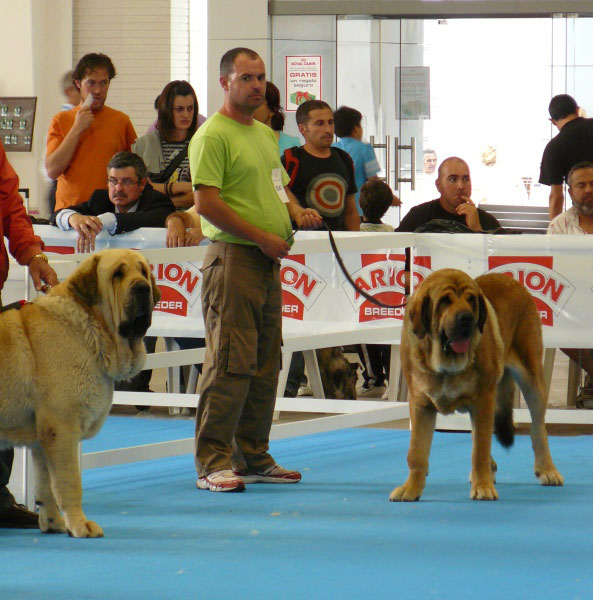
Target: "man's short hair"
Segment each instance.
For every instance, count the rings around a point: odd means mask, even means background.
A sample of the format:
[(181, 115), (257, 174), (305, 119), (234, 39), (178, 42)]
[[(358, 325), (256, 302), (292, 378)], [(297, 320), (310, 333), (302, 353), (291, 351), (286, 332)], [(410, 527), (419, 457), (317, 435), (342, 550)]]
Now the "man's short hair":
[(142, 158), (137, 154), (127, 151), (120, 151), (111, 158), (107, 166), (107, 172), (108, 174), (110, 169), (121, 169), (129, 167), (133, 167), (139, 181), (145, 178), (147, 174), (146, 166)]
[(578, 114), (578, 105), (574, 98), (566, 94), (562, 94), (560, 95), (554, 96), (550, 102), (548, 110), (552, 120), (557, 121), (573, 114)]
[(577, 171), (585, 169), (593, 169), (593, 162), (589, 161), (581, 161), (573, 166), (568, 173), (567, 178), (567, 182), (570, 187), (572, 180), (572, 175)]
[(354, 108), (343, 106), (334, 111), (334, 117), (335, 133), (339, 138), (347, 137), (351, 137), (355, 127), (360, 125), (362, 120), (362, 113)]
[(327, 109), (332, 110), (330, 106), (325, 101), (319, 100), (308, 100), (299, 105), (297, 109), (295, 117), (296, 119), (297, 125), (306, 125), (309, 120), (309, 113), (314, 110)]
[(110, 58), (106, 55), (102, 53), (90, 53), (83, 56), (78, 62), (72, 73), (72, 79), (78, 81), (83, 80), (85, 76), (91, 72), (101, 68), (107, 71), (109, 80), (112, 80), (116, 75), (116, 70)]
[(393, 200), (393, 193), (386, 183), (377, 179), (373, 179), (365, 182), (361, 188), (360, 193), (359, 201), (364, 217), (368, 220), (377, 221), (381, 219), (392, 204)]
[(425, 156), (429, 154), (434, 154), (436, 158), (436, 151), (433, 149), (428, 148), (423, 150), (423, 156)]
[(219, 68), (221, 77), (229, 77), (234, 71), (234, 62), (239, 55), (244, 54), (251, 60), (255, 60), (260, 58), (259, 54), (249, 48), (241, 47), (237, 47), (225, 52), (220, 61), (220, 66)]

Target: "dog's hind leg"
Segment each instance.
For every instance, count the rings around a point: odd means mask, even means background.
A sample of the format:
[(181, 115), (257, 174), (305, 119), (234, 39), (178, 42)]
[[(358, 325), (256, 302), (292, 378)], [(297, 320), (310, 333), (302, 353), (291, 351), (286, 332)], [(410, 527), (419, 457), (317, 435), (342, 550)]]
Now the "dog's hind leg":
[(420, 406), (418, 401), (410, 402), (411, 436), (408, 458), (409, 475), (405, 483), (392, 491), (390, 495), (390, 501), (417, 501), (422, 494), (428, 472), (429, 456), (436, 420), (436, 410), (431, 406)]
[(535, 457), (534, 473), (542, 485), (560, 485), (564, 484), (564, 479), (554, 464), (548, 442), (548, 434), (546, 430), (546, 397), (541, 358), (541, 353), (523, 355), (523, 358), (515, 361), (515, 365), (512, 369), (513, 376), (521, 389), (531, 416), (531, 443)]
[(50, 476), (48, 471), (43, 452), (39, 447), (33, 447), (31, 451), (33, 456), (35, 476), (35, 503), (39, 510), (39, 527), (42, 532), (51, 533), (66, 533), (66, 526), (64, 520), (59, 510), (51, 488)]
[(563, 485), (564, 479), (554, 464), (550, 453), (545, 422), (546, 405), (545, 400), (545, 387), (542, 370), (542, 363), (534, 363), (530, 365), (522, 364), (514, 374), (524, 396), (531, 415), (531, 440), (535, 457), (534, 472), (542, 485), (557, 486)]

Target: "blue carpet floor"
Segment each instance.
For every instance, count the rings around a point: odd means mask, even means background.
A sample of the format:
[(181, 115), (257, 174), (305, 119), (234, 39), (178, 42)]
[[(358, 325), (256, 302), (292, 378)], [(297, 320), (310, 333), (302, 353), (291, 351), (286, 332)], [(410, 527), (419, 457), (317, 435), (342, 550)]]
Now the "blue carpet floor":
[[(86, 471), (84, 475), (84, 506), (86, 514), (105, 528), (105, 539), (75, 540), (63, 535), (43, 535), (36, 531), (0, 531), (0, 599), (219, 599), (365, 598), (430, 599), (593, 599), (593, 577), (587, 564), (593, 549), (593, 437), (551, 438), (552, 453), (567, 482), (563, 488), (541, 488), (532, 473), (533, 461), (529, 438), (520, 435), (510, 453), (493, 446), (498, 466), (499, 502), (483, 503), (469, 501), (470, 435), (455, 433), (435, 433), (429, 479), (420, 503), (388, 503), (390, 490), (405, 480), (409, 431), (353, 429), (274, 442), (271, 449), (279, 463), (303, 471), (303, 482), (294, 486), (250, 485), (244, 494), (217, 494), (196, 489), (192, 456), (187, 456)], [(112, 417), (96, 440), (86, 443), (85, 451), (150, 441), (192, 436), (193, 422)]]

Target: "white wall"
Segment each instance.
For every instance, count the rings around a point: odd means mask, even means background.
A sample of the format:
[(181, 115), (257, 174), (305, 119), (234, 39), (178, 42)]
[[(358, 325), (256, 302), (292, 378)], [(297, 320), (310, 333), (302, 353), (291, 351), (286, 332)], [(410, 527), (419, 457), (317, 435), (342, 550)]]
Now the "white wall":
[[(0, 74), (0, 96), (37, 96), (37, 108), (32, 151), (28, 153), (8, 152), (9, 160), (19, 175), (22, 188), (29, 188), (33, 206), (45, 198), (47, 183), (40, 170), (44, 161), (46, 132), (51, 118), (63, 101), (58, 87), (61, 76), (70, 66), (72, 50), (72, 0), (0, 0), (0, 54), (3, 58)], [(41, 204), (41, 213), (45, 212), (45, 204)]]

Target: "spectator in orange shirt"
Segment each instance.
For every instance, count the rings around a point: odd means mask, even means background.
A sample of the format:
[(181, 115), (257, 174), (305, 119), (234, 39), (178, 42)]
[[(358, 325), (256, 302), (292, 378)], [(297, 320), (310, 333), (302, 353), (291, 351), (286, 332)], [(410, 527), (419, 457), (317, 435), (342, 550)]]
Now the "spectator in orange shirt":
[(124, 150), (129, 151), (136, 138), (135, 130), (128, 116), (105, 105), (110, 82), (116, 75), (115, 68), (110, 58), (103, 54), (90, 53), (80, 59), (73, 72), (72, 78), (81, 95), (81, 101), (79, 105), (67, 111), (61, 111), (53, 117), (48, 133), (45, 165), (48, 177), (58, 180), (56, 194), (56, 210), (86, 202), (94, 190), (105, 187), (105, 172), (108, 162), (115, 153)]

